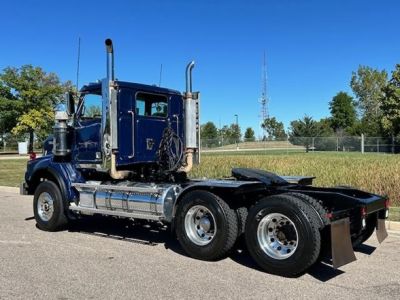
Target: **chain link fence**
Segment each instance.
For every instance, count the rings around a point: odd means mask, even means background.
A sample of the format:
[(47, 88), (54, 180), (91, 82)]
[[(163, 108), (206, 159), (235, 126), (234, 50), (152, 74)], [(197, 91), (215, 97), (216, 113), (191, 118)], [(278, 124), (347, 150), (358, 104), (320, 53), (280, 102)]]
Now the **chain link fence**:
[[(21, 142), (26, 142), (28, 141), (28, 137), (17, 137), (11, 134), (0, 134), (0, 154), (5, 153), (9, 153), (13, 154), (18, 152), (18, 143)], [(35, 152), (39, 152), (42, 150), (43, 142), (36, 139), (35, 138), (34, 145), (34, 150)]]
[[(237, 140), (231, 138), (201, 139), (201, 148), (203, 152), (234, 151), (238, 150), (245, 151), (272, 151), (285, 153), (292, 152), (311, 152), (320, 151), (341, 152), (396, 153), (400, 153), (400, 138), (388, 137), (345, 136), (336, 136), (332, 137), (292, 137), (274, 140), (258, 140), (252, 139), (248, 140), (244, 139)], [(18, 151), (18, 142), (22, 142), (26, 140), (14, 136), (10, 134), (0, 135), (0, 153), (9, 152), (13, 153)], [(34, 149), (40, 151), (42, 145), (42, 141), (35, 141)]]
[(265, 151), (288, 152), (312, 152), (319, 151), (342, 152), (358, 152), (362, 153), (366, 152), (377, 153), (400, 153), (400, 138), (384, 137), (347, 136), (336, 136), (332, 137), (291, 137), (283, 139), (273, 140), (240, 140), (219, 138), (215, 139), (201, 139), (201, 149), (205, 152), (232, 151), (238, 150), (245, 151)]

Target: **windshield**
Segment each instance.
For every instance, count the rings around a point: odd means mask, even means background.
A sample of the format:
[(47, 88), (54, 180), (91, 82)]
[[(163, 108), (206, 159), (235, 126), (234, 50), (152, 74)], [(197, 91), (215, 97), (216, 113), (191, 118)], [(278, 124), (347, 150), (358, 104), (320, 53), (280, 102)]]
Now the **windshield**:
[(92, 93), (89, 93), (81, 94), (79, 101), (78, 107), (77, 114), (80, 118), (101, 118), (102, 110), (102, 98), (101, 94), (90, 92)]

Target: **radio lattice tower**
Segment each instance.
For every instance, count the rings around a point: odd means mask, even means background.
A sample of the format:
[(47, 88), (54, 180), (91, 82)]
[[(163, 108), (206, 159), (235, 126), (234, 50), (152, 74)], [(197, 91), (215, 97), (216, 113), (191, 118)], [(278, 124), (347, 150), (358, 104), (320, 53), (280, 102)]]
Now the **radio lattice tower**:
[[(268, 102), (269, 102), (267, 94), (267, 74), (266, 63), (266, 59), (265, 50), (264, 52), (263, 58), (262, 73), (261, 96), (261, 97), (259, 101), (261, 105), (261, 114), (260, 112), (261, 124), (259, 125), (262, 125), (265, 119), (269, 118), (268, 109)], [(263, 127), (263, 138), (266, 137), (266, 131)]]

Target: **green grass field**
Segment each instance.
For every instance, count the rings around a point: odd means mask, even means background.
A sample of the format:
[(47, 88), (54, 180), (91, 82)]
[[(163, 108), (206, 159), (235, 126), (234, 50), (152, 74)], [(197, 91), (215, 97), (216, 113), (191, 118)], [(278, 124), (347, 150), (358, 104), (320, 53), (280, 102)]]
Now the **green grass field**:
[(5, 160), (0, 160), (0, 186), (5, 186), (18, 187), (20, 183), (23, 179), (25, 170), (26, 169), (27, 159), (14, 159), (8, 160), (3, 159)]
[[(279, 153), (266, 151), (262, 152), (239, 152), (213, 153), (202, 154), (201, 165), (194, 168), (191, 177), (196, 178), (206, 177), (211, 178), (218, 178), (230, 176), (231, 168), (236, 167), (247, 167), (263, 169), (283, 175), (297, 175), (316, 176), (315, 185), (322, 186), (350, 185), (374, 193), (388, 195), (392, 206), (400, 207), (400, 155), (345, 153), (334, 152), (330, 153)], [(18, 186), (23, 178), (26, 164), (26, 160), (0, 160), (0, 186)], [(393, 210), (394, 217), (400, 220), (400, 209)]]
[(196, 167), (191, 175), (193, 177), (209, 177), (209, 178), (230, 176), (230, 172), (233, 167), (247, 167), (264, 169), (282, 175), (293, 175), (316, 176), (315, 185), (324, 186), (349, 185), (375, 193), (388, 195), (393, 206), (400, 206), (400, 155), (372, 154), (348, 153), (300, 153), (278, 154), (265, 152), (263, 153), (244, 152), (231, 154), (217, 153), (203, 154), (200, 166)]

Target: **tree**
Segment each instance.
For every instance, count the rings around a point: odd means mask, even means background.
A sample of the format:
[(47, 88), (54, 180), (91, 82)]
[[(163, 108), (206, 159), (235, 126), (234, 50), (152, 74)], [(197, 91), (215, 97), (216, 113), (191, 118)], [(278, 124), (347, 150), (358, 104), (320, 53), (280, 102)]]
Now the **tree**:
[(293, 144), (300, 145), (304, 145), (306, 149), (306, 152), (308, 152), (312, 143), (312, 137), (319, 136), (319, 130), (317, 122), (310, 117), (306, 115), (303, 119), (295, 120), (290, 123), (291, 126), (289, 132), (290, 140)]
[(225, 144), (228, 143), (235, 143), (239, 141), (241, 137), (241, 131), (240, 126), (239, 126), (235, 124), (231, 124), (229, 127), (226, 125), (223, 126), (219, 132), (220, 137), (223, 139)]
[(234, 140), (237, 144), (240, 141), (241, 137), (241, 130), (239, 125), (235, 124), (231, 124), (230, 126), (230, 130), (229, 130), (231, 135), (231, 139), (235, 139)]
[(250, 127), (249, 126), (246, 130), (244, 135), (245, 141), (255, 141), (255, 134), (254, 130)]
[(382, 98), (382, 105), (381, 107), (383, 115), (382, 121), (382, 125), (385, 130), (392, 135), (400, 135), (400, 64), (397, 64), (394, 71), (392, 72), (392, 76), (390, 80), (384, 89), (384, 95)]
[[(34, 128), (36, 134), (39, 140), (43, 141), (51, 130), (54, 123), (54, 113), (52, 109), (43, 108), (38, 110), (37, 109), (33, 109), (19, 117), (17, 125), (12, 129), (12, 133), (16, 135), (24, 134)], [(30, 151), (34, 151), (31, 148)]]
[[(2, 93), (8, 93), (5, 98), (9, 101), (3, 101), (3, 105), (10, 106), (14, 109), (14, 118), (17, 111), (19, 116), (13, 120), (18, 120), (19, 124), (14, 124), (13, 132), (18, 134), (29, 133), (29, 151), (33, 151), (33, 146), (34, 132), (40, 133), (44, 130), (50, 131), (50, 125), (45, 127), (42, 121), (47, 121), (47, 117), (51, 114), (53, 106), (60, 101), (60, 95), (67, 89), (71, 89), (71, 83), (61, 84), (56, 74), (44, 72), (40, 67), (34, 67), (31, 65), (25, 65), (19, 68), (13, 68), (9, 67), (3, 70), (3, 74), (0, 74), (0, 78), (2, 89)], [(43, 114), (43, 119), (41, 122), (39, 114)], [(49, 124), (53, 124), (52, 120)]]
[(330, 122), (332, 127), (336, 132), (347, 129), (353, 127), (356, 121), (356, 111), (355, 104), (352, 97), (347, 94), (348, 93), (343, 92), (339, 92), (336, 96), (334, 96), (332, 100), (329, 104), (331, 115), (332, 116)]
[(201, 126), (201, 137), (204, 139), (216, 139), (218, 136), (218, 132), (217, 128), (214, 123), (209, 121)]
[(383, 96), (383, 90), (387, 83), (387, 75), (386, 71), (380, 71), (367, 66), (360, 66), (356, 72), (353, 72), (350, 85), (357, 98), (356, 103), (361, 116), (361, 123), (365, 130), (367, 132), (371, 135), (378, 135), (381, 133), (380, 127), (382, 115), (381, 106), (381, 100)]
[(20, 114), (22, 110), (22, 103), (16, 99), (12, 93), (10, 88), (4, 85), (0, 78), (0, 134), (10, 132), (13, 127), (17, 124), (17, 119)]
[(202, 140), (206, 142), (208, 144), (205, 146), (214, 146), (218, 145), (218, 139), (217, 141), (218, 135), (218, 130), (214, 123), (209, 121), (201, 126), (201, 136)]
[(284, 126), (282, 122), (277, 121), (275, 117), (271, 117), (273, 118), (266, 118), (261, 126), (267, 133), (268, 135), (268, 139), (272, 140), (273, 139), (283, 139), (287, 137), (286, 132), (285, 134)]

